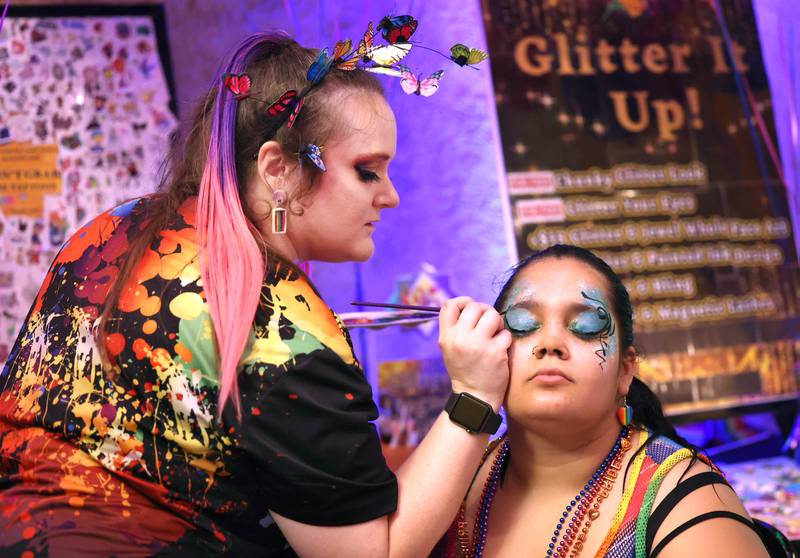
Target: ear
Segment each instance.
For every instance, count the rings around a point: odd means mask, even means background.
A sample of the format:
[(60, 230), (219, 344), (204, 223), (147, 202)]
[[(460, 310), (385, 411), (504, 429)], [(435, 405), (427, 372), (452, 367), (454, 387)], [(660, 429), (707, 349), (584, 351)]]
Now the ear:
[(257, 160), (258, 177), (266, 182), (274, 188), (278, 188), (277, 184), (284, 180), (287, 170), (287, 163), (286, 158), (280, 145), (273, 139), (262, 144), (259, 150)]
[(626, 349), (620, 356), (620, 368), (618, 380), (618, 396), (626, 396), (630, 388), (636, 369), (636, 360), (637, 356), (636, 349), (632, 346)]

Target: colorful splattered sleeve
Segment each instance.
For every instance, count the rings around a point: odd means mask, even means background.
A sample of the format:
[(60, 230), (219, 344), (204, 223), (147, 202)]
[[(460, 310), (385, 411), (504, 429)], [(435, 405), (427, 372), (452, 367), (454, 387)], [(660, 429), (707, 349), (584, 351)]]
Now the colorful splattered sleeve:
[(167, 227), (159, 233), (126, 281), (111, 321), (113, 332), (102, 337), (109, 361), (101, 357), (95, 327), (110, 286), (133, 239), (143, 232), (149, 201), (135, 200), (99, 216), (75, 234), (56, 257), (0, 376), (0, 555), (26, 558), (116, 556), (295, 556), (268, 511), (320, 526), (358, 523), (389, 513), (396, 508), (397, 482), (383, 460), (372, 421), (377, 416), (369, 385), (354, 355), (347, 332), (307, 279), (292, 265), (274, 259), (265, 278), (260, 303), (240, 366), (239, 383), (244, 417), (238, 422), (231, 404), (217, 421), (219, 387), (213, 330), (199, 272), (194, 223), (195, 199), (186, 200)]
[(243, 394), (244, 415), (250, 415), (243, 426), (242, 448), (255, 457), (269, 509), (301, 522), (320, 525), (339, 525), (363, 522), (392, 512), (396, 508), (397, 492), (396, 481), (382, 458), (378, 436), (372, 421), (377, 418), (377, 410), (363, 372), (353, 354), (349, 339), (337, 318), (324, 304), (308, 282), (294, 269), (278, 265), (269, 276), (269, 284), (265, 285), (251, 349), (245, 356), (246, 367), (240, 377)]

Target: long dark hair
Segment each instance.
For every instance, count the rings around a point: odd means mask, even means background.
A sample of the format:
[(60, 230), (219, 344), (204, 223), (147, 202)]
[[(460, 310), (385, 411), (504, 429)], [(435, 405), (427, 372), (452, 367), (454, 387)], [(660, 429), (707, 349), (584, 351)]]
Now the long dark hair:
[[(633, 311), (629, 294), (622, 281), (606, 262), (587, 249), (572, 245), (556, 244), (526, 257), (513, 267), (494, 304), (495, 309), (499, 311), (506, 305), (508, 295), (519, 272), (532, 264), (545, 259), (552, 258), (560, 259), (569, 258), (585, 263), (603, 275), (608, 283), (611, 307), (617, 321), (620, 340), (621, 352), (634, 346)], [(696, 460), (698, 448), (683, 438), (665, 416), (660, 401), (654, 392), (642, 381), (634, 377), (626, 398), (628, 403), (633, 409), (633, 425), (650, 430), (653, 434), (648, 443), (660, 435), (666, 436), (693, 451), (692, 463)]]
[[(238, 362), (245, 347), (256, 309), (270, 250), (253, 223), (262, 219), (244, 204), (243, 188), (256, 170), (255, 156), (264, 142), (275, 139), (287, 155), (299, 153), (301, 144), (323, 145), (337, 126), (339, 114), (336, 104), (342, 99), (335, 92), (345, 89), (383, 94), (382, 85), (370, 74), (360, 70), (349, 72), (332, 70), (323, 84), (306, 96), (302, 110), (291, 129), (284, 125), (277, 130), (265, 114), (265, 102), (270, 103), (289, 90), (302, 90), (307, 83), (306, 72), (318, 55), (317, 51), (303, 47), (283, 33), (256, 33), (242, 41), (223, 64), (211, 87), (190, 118), (175, 137), (165, 163), (164, 177), (156, 193), (146, 206), (146, 227), (130, 246), (106, 298), (96, 335), (101, 353), (108, 362), (105, 340), (113, 330), (113, 319), (123, 290), (146, 250), (173, 218), (181, 204), (193, 195), (198, 197), (196, 221), (201, 273), (218, 349), (220, 376), (219, 415), (230, 396), (240, 414), (236, 375)], [(247, 73), (252, 80), (251, 98), (237, 101), (223, 85), (222, 76), (229, 73), (236, 74)], [(300, 186), (287, 207), (293, 212), (295, 203), (313, 190), (318, 172), (314, 165), (303, 165)]]

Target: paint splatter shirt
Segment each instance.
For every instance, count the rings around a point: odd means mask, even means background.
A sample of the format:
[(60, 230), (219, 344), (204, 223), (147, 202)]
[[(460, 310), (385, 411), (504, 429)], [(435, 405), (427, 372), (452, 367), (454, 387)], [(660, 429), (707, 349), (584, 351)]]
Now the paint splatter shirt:
[(104, 366), (92, 333), (110, 285), (131, 242), (145, 225), (148, 200), (143, 197), (104, 213), (77, 232), (57, 254), (0, 377), (0, 555), (30, 558), (42, 556), (295, 556), (271, 517), (270, 510), (304, 523), (323, 525), (355, 524), (391, 513), (396, 508), (397, 484), (382, 456), (373, 421), (377, 416), (370, 389), (340, 322), (305, 277), (289, 264), (276, 262), (268, 268), (250, 338), (240, 364), (239, 384), (244, 418), (239, 425), (229, 404), (220, 423), (216, 421), (218, 388), (212, 327), (199, 273), (194, 223), (195, 199), (183, 203), (169, 227), (161, 231), (126, 282), (105, 343), (112, 366)]

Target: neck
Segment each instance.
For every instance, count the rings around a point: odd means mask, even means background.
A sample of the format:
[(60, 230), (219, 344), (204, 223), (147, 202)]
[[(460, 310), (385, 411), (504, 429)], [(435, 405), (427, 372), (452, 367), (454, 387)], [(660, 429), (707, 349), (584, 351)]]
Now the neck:
[(275, 234), (260, 225), (258, 228), (262, 239), (266, 246), (267, 253), (273, 253), (290, 262), (299, 263), (301, 259), (297, 251), (288, 234)]
[(594, 425), (581, 427), (573, 424), (561, 424), (540, 429), (532, 429), (509, 420), (509, 438), (512, 456), (506, 475), (506, 484), (513, 484), (515, 490), (542, 495), (547, 493), (576, 492), (584, 485), (600, 465), (613, 447), (621, 428), (613, 415), (610, 419)]
[(285, 259), (289, 261), (297, 263), (299, 259), (298, 253), (288, 238), (286, 234), (269, 234), (265, 239), (271, 249)]

